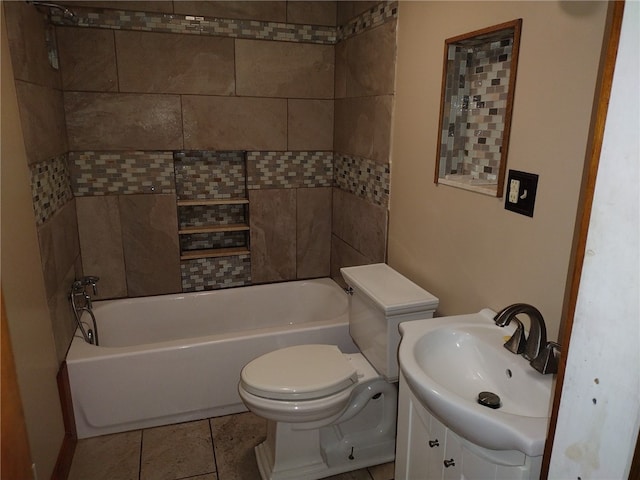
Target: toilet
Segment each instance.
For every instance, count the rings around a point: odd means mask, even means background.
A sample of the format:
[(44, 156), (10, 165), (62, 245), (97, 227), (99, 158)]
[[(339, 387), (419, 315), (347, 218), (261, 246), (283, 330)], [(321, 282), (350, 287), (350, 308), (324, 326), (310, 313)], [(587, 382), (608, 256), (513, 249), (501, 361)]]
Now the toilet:
[(251, 361), (243, 368), (238, 388), (240, 396), (249, 410), (267, 420), (267, 439), (254, 449), (262, 480), (313, 480), (394, 460), (396, 427), (398, 366), (397, 352), (400, 341), (399, 322), (432, 317), (438, 305), (438, 299), (385, 264), (373, 264), (340, 269), (348, 286), (349, 302), (349, 332), (360, 353), (344, 353), (335, 345), (298, 345), (270, 352)]

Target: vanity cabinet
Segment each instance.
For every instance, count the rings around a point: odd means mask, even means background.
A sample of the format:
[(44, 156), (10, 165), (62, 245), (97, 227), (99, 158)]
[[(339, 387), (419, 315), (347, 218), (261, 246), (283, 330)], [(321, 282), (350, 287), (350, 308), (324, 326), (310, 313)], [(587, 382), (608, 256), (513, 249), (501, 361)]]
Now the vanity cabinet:
[(411, 391), (401, 372), (400, 379), (395, 474), (395, 480), (463, 480), (486, 479), (535, 480), (539, 479), (542, 457), (528, 457), (521, 452), (513, 451), (500, 452), (483, 448), (470, 442), (459, 436), (449, 429), (426, 409), (417, 399)]

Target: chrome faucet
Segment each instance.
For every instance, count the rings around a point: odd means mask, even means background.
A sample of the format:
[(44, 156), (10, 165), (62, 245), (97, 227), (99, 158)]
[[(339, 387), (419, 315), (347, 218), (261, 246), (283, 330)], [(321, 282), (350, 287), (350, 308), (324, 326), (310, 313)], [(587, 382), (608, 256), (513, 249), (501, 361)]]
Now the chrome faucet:
[[(98, 345), (98, 332), (97, 323), (92, 308), (92, 301), (91, 297), (86, 291), (86, 286), (92, 286), (94, 295), (97, 295), (97, 283), (100, 277), (92, 276), (84, 276), (72, 283), (70, 296), (69, 296), (76, 321), (85, 341), (91, 344)], [(86, 329), (84, 323), (81, 319), (83, 312), (87, 312), (92, 319), (93, 329), (90, 328)], [(81, 299), (85, 302), (81, 305), (77, 300)]]
[(93, 289), (94, 295), (97, 295), (97, 282), (99, 281), (99, 277), (95, 276), (84, 276), (79, 279), (74, 281), (72, 285), (72, 293), (85, 293), (85, 287), (91, 285)]
[[(557, 369), (557, 360), (555, 356), (555, 350), (560, 348), (556, 342), (547, 342), (546, 327), (543, 317), (539, 310), (531, 305), (522, 303), (517, 303), (506, 307), (496, 314), (494, 318), (496, 325), (503, 327), (507, 325), (513, 320), (518, 323), (516, 331), (510, 340), (505, 343), (505, 347), (514, 353), (520, 354), (529, 361), (533, 368), (543, 374), (550, 373), (556, 373)], [(522, 323), (515, 317), (519, 314), (526, 314), (530, 320), (530, 326), (528, 338), (525, 339), (524, 329)], [(524, 339), (524, 348), (522, 345)]]

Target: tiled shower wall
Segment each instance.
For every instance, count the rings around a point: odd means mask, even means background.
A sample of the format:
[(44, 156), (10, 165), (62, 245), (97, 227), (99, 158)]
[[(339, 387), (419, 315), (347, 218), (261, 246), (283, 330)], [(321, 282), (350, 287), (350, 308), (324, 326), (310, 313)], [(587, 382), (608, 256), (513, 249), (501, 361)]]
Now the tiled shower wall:
[[(335, 183), (333, 198), (331, 257), (331, 274), (334, 279), (342, 281), (339, 271), (340, 266), (365, 264), (386, 261), (387, 209), (389, 192), (391, 120), (395, 87), (396, 31), (396, 4), (384, 4), (389, 20), (374, 28), (368, 28), (358, 31), (359, 26), (366, 25), (372, 21), (370, 14), (375, 8), (366, 11), (343, 29), (343, 33), (356, 30), (356, 35), (345, 35), (336, 47), (334, 153)], [(347, 9), (350, 2), (339, 2), (338, 7)]]
[[(339, 266), (385, 260), (386, 212), (389, 186), (389, 137), (395, 51), (395, 4), (371, 2), (285, 2), (184, 2), (126, 2), (133, 11), (103, 10), (96, 8), (114, 6), (111, 2), (70, 2), (81, 21), (70, 25), (54, 17), (61, 64), (60, 75), (48, 66), (42, 45), (43, 21), (33, 7), (19, 3), (14, 9), (12, 54), (17, 65), (37, 57), (37, 67), (56, 79), (46, 89), (29, 79), (18, 89), (25, 133), (38, 146), (44, 131), (56, 148), (33, 162), (50, 162), (36, 171), (57, 172), (45, 181), (55, 185), (68, 156), (71, 183), (63, 170), (65, 195), (57, 191), (42, 210), (53, 211), (42, 232), (55, 232), (71, 261), (41, 238), (45, 276), (51, 277), (50, 286), (66, 309), (66, 291), (73, 278), (83, 272), (101, 275), (101, 297), (137, 296), (182, 291), (172, 157), (175, 150), (248, 150), (248, 193), (251, 204), (251, 279), (255, 283), (337, 274)], [(74, 328), (68, 314), (51, 316), (63, 356)], [(213, 275), (207, 262), (189, 269), (193, 277)], [(67, 263), (74, 268), (62, 279), (58, 273)], [(55, 250), (60, 261), (47, 260), (46, 252)], [(38, 181), (34, 182), (34, 197), (42, 197)], [(23, 53), (27, 47), (38, 51), (38, 56)], [(71, 187), (76, 199), (66, 200)], [(32, 45), (19, 45), (30, 37)]]
[(76, 204), (71, 191), (67, 160), (68, 149), (64, 117), (63, 96), (59, 72), (50, 67), (44, 41), (46, 24), (42, 14), (24, 2), (1, 2), (4, 9), (23, 133), (28, 163), (31, 173), (33, 203), (48, 305), (52, 324), (58, 360), (62, 361), (66, 353), (74, 328), (72, 317), (67, 298), (68, 290), (75, 277), (82, 274), (76, 214)]

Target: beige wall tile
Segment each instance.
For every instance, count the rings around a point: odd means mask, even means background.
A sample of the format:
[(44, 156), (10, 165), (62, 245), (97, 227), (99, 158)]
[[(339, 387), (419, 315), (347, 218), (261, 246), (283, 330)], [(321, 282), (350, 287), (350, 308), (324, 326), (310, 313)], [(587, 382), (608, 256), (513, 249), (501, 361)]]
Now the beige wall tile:
[(321, 25), (335, 26), (337, 15), (337, 1), (287, 1), (287, 23)]
[[(15, 78), (40, 85), (56, 88), (60, 88), (60, 73), (50, 65), (45, 40), (45, 16), (34, 7), (23, 2), (2, 2), (6, 18), (5, 18), (13, 68)], [(53, 27), (50, 34), (54, 34)]]
[(333, 135), (334, 113), (333, 100), (322, 100), (288, 99), (288, 150), (333, 150)]
[(232, 95), (235, 89), (234, 74), (234, 40), (230, 38), (162, 33), (121, 31), (115, 33), (120, 91), (126, 92), (175, 93), (222, 95)]
[(236, 90), (238, 95), (277, 97), (318, 98), (333, 98), (334, 70), (334, 46), (257, 40), (236, 40)]
[(119, 204), (128, 292), (130, 297), (181, 292), (181, 278), (177, 226), (176, 195), (152, 194), (119, 196)]
[(120, 215), (118, 196), (93, 196), (91, 197), (76, 197), (78, 223), (83, 269), (86, 275), (100, 276), (97, 298), (111, 298), (127, 296), (127, 290)]
[(176, 95), (148, 95), (101, 93), (66, 92), (64, 98), (70, 150), (164, 150), (179, 149), (183, 148), (181, 122), (180, 97)]
[(367, 258), (373, 263), (385, 261), (386, 251), (387, 221), (387, 212), (385, 208), (371, 203), (357, 196), (334, 187), (333, 191), (332, 220), (332, 233), (340, 238)]
[(383, 164), (389, 162), (392, 105), (393, 96), (380, 96), (376, 97), (351, 98), (335, 100), (334, 146), (336, 152), (345, 153), (370, 159)]
[(297, 189), (297, 218), (296, 227), (297, 235), (296, 256), (297, 278), (327, 277), (330, 273), (331, 217), (332, 188), (305, 188)]
[(275, 189), (273, 190), (250, 190), (249, 195), (250, 205), (251, 269), (252, 283), (258, 283), (296, 279), (296, 193), (294, 189)]
[(378, 0), (368, 1), (362, 1), (358, 0), (354, 1), (350, 0), (349, 1), (341, 0), (337, 2), (337, 24), (342, 25), (368, 9), (373, 7), (380, 3)]
[(394, 88), (396, 45), (396, 22), (392, 21), (350, 38), (344, 41), (346, 52), (336, 59), (336, 63), (341, 62), (340, 73), (345, 76), (343, 96), (349, 97), (394, 94)]
[(57, 358), (59, 363), (63, 361), (75, 330), (75, 324), (68, 297), (69, 291), (72, 283), (75, 278), (80, 252), (75, 201), (70, 201), (65, 205), (48, 221), (38, 229), (42, 266), (45, 282), (45, 287)]
[(75, 270), (75, 266), (72, 265), (68, 270), (54, 292), (48, 299), (48, 304), (55, 345), (57, 361), (60, 365), (65, 358), (77, 326), (69, 299), (69, 294), (71, 285), (76, 277)]
[(340, 268), (350, 266), (363, 265), (373, 263), (372, 261), (349, 245), (339, 237), (334, 234), (331, 239), (331, 278), (343, 287), (347, 286), (340, 272)]
[(56, 260), (57, 279), (60, 283), (70, 267), (74, 266), (77, 258), (80, 254), (80, 247), (78, 233), (78, 227), (75, 201), (69, 201), (51, 218), (52, 226), (52, 235), (54, 255)]
[(67, 151), (66, 135), (62, 92), (58, 90), (22, 81), (16, 80), (16, 87), (25, 146), (27, 153), (28, 163), (31, 164), (50, 159)]
[(54, 250), (53, 235), (53, 222), (49, 221), (37, 227), (40, 256), (44, 278), (44, 282), (47, 300), (55, 292), (58, 284), (58, 280)]
[(185, 149), (216, 149), (221, 150), (244, 149), (271, 150), (286, 150), (287, 138), (286, 130), (287, 108), (285, 99), (189, 96), (183, 96), (182, 101), (185, 144)]
[(347, 85), (347, 41), (342, 41), (335, 46), (335, 71), (334, 82), (335, 80), (334, 88), (335, 98), (342, 98), (346, 97)]
[(223, 18), (240, 19), (248, 19), (264, 21), (282, 22), (286, 21), (286, 1), (176, 1), (174, 4), (175, 13), (188, 14)]
[(114, 39), (114, 32), (110, 30), (79, 28), (60, 27), (56, 30), (60, 59), (60, 67), (63, 89), (68, 90), (95, 91), (118, 91), (118, 77)]

